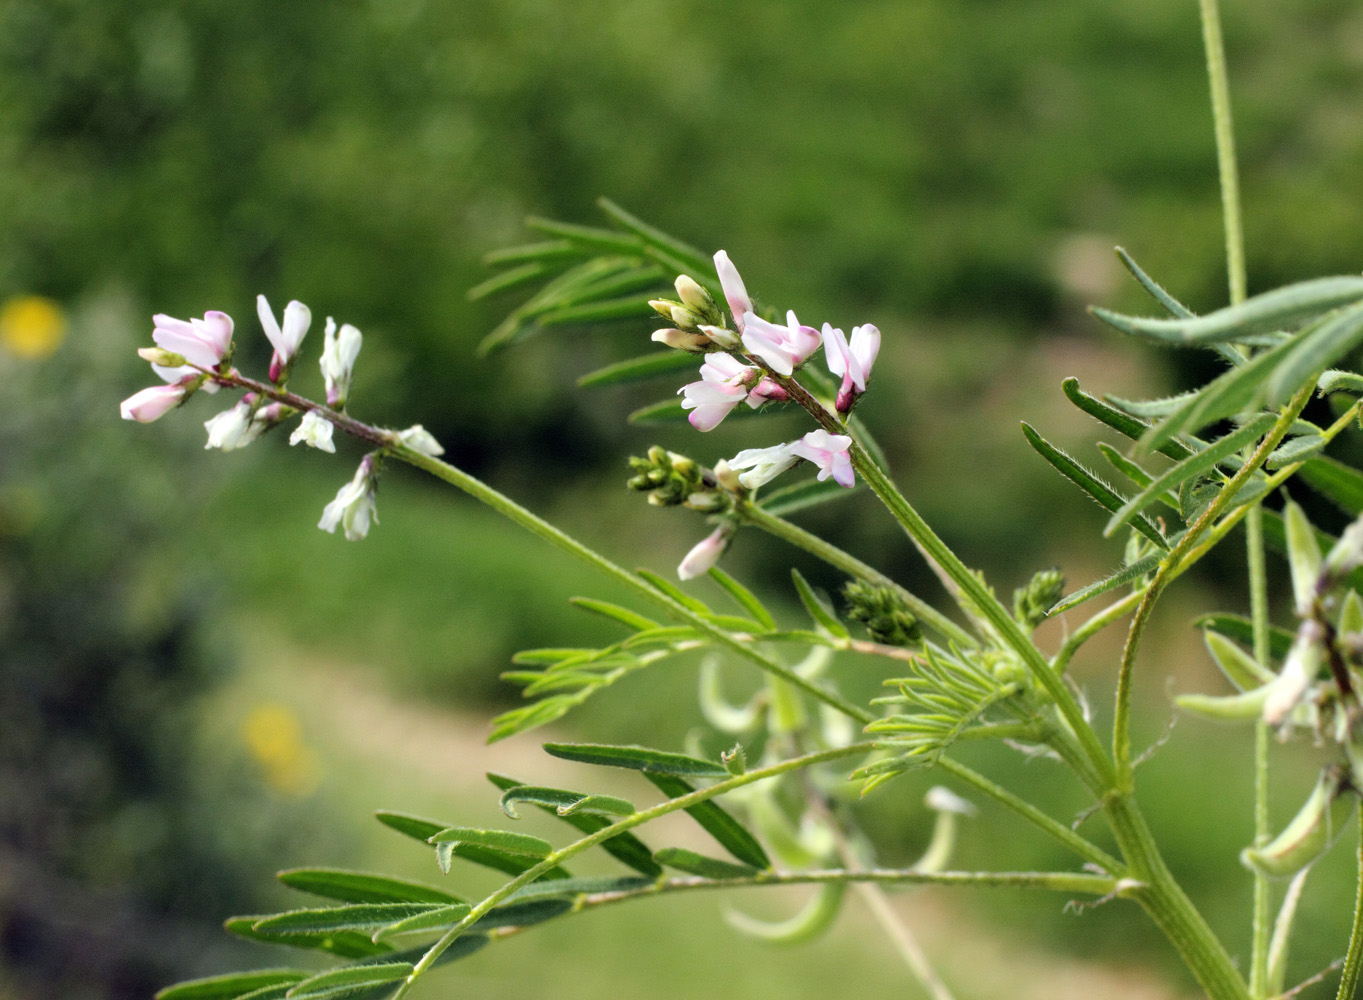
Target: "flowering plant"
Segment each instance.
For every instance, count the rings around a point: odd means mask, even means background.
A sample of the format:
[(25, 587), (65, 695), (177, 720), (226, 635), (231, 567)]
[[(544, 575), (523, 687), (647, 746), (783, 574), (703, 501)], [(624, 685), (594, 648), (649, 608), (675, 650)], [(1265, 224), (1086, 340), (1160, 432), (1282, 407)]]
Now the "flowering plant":
[[(507, 818), (531, 804), (577, 830), (563, 845), (510, 829), (484, 829), (385, 811), (380, 821), (432, 848), (437, 869), (449, 877), (457, 860), (503, 872), (505, 881), (479, 897), (386, 876), (318, 868), (281, 873), (283, 882), (329, 902), (273, 915), (233, 918), (228, 929), (248, 938), (325, 952), (341, 962), (323, 972), (271, 969), (190, 982), (164, 990), (161, 998), (403, 997), (435, 967), (520, 929), (603, 905), (703, 888), (808, 884), (814, 891), (804, 911), (777, 925), (737, 916), (738, 928), (768, 939), (803, 940), (828, 925), (853, 887), (896, 938), (910, 971), (935, 997), (950, 995), (883, 899), (886, 887), (931, 884), (1024, 888), (1139, 906), (1173, 945), (1207, 995), (1222, 1000), (1282, 994), (1294, 921), (1307, 873), (1356, 810), (1363, 670), (1363, 520), (1331, 537), (1293, 500), (1269, 509), (1289, 483), (1311, 489), (1355, 519), (1363, 514), (1363, 473), (1324, 453), (1363, 410), (1363, 375), (1341, 367), (1363, 340), (1363, 277), (1324, 278), (1245, 296), (1231, 145), (1220, 128), (1232, 303), (1197, 317), (1121, 252), (1122, 262), (1167, 315), (1154, 319), (1094, 310), (1111, 327), (1138, 339), (1217, 352), (1225, 371), (1190, 393), (1139, 402), (1092, 396), (1070, 378), (1062, 389), (1074, 406), (1134, 444), (1128, 454), (1103, 446), (1124, 493), (1024, 424), (1030, 447), (1111, 515), (1103, 533), (1126, 539), (1121, 567), (1068, 595), (1058, 571), (1040, 571), (1007, 603), (932, 530), (892, 477), (857, 409), (872, 389), (882, 333), (873, 325), (816, 328), (758, 305), (726, 252), (705, 255), (605, 202), (611, 229), (536, 223), (551, 238), (501, 255), (513, 267), (485, 291), (551, 278), (488, 339), (489, 348), (549, 326), (641, 314), (644, 303), (667, 324), (651, 335), (664, 348), (586, 378), (605, 385), (699, 366), (699, 378), (648, 412), (681, 416), (706, 433), (737, 409), (798, 408), (814, 426), (794, 441), (743, 449), (708, 465), (658, 446), (631, 460), (629, 486), (657, 505), (693, 508), (715, 524), (675, 570), (683, 581), (707, 577), (732, 606), (721, 610), (652, 571), (630, 572), (452, 464), (420, 424), (398, 432), (364, 423), (347, 412), (362, 335), (328, 318), (322, 358), (326, 403), (292, 393), (287, 384), (312, 318), (306, 306), (290, 302), (281, 325), (262, 296), (257, 314), (274, 351), (266, 379), (250, 378), (232, 365), (232, 320), (218, 311), (188, 322), (158, 316), (148, 359), (166, 385), (140, 391), (122, 405), (125, 419), (152, 422), (204, 390), (241, 392), (236, 403), (207, 422), (209, 448), (234, 449), (297, 417), (290, 441), (332, 452), (337, 429), (372, 449), (323, 513), (319, 527), (358, 541), (376, 524), (376, 488), (385, 461), (404, 461), (465, 492), (625, 587), (650, 612), (597, 600), (582, 603), (619, 624), (624, 637), (600, 649), (529, 649), (508, 678), (522, 687), (528, 703), (493, 720), (492, 740), (553, 723), (601, 690), (671, 657), (707, 650), (701, 699), (708, 721), (733, 744), (716, 757), (668, 748), (549, 742), (544, 751), (572, 762), (637, 771), (661, 796), (651, 804), (494, 777)], [(1255, 726), (1256, 835), (1240, 856), (1254, 887), (1249, 968), (1240, 970), (1164, 859), (1137, 798), (1131, 722), (1133, 677), (1150, 616), (1166, 587), (1242, 525), (1247, 539), (1250, 615), (1204, 618), (1205, 645), (1235, 692), (1180, 696), (1184, 711)], [(941, 579), (951, 607), (943, 609), (785, 517), (867, 486)], [(718, 567), (725, 550), (745, 527), (765, 531), (819, 558), (849, 579), (836, 605), (791, 572), (809, 621), (784, 625), (758, 595)], [(952, 870), (958, 816), (972, 812), (968, 796), (993, 802), (1072, 854), (1071, 868), (1049, 871)], [(931, 767), (955, 787), (928, 793), (937, 826), (928, 850), (909, 866), (886, 866), (858, 816), (857, 797), (893, 794), (895, 777)], [(1073, 826), (958, 757), (960, 747), (990, 741), (1061, 762), (1091, 802)], [(1310, 737), (1324, 748), (1319, 776), (1297, 815), (1274, 836), (1266, 814), (1268, 759), (1272, 734)], [(1129, 616), (1108, 740), (1066, 671), (1081, 646)], [(686, 811), (727, 856), (646, 844), (637, 831), (665, 815)], [(1295, 603), (1292, 629), (1269, 625), (1264, 544), (1287, 551)], [(852, 658), (882, 679), (891, 694), (862, 703), (844, 694), (827, 672), (832, 657)], [(727, 705), (718, 693), (717, 672), (741, 664), (761, 672), (765, 686), (744, 706)], [(1214, 5), (1203, 4), (1219, 124), (1228, 123)], [(1339, 996), (1353, 996), (1363, 954), (1363, 906), (1340, 973)], [(1037, 625), (1095, 601), (1100, 606), (1049, 646), (1034, 638)], [(575, 877), (568, 865), (600, 847), (624, 873)], [(1326, 423), (1302, 417), (1317, 395), (1335, 409)], [(815, 477), (766, 489), (807, 461)], [(1102, 820), (1108, 840), (1080, 830), (1090, 816)], [(648, 297), (670, 278), (676, 297)]]

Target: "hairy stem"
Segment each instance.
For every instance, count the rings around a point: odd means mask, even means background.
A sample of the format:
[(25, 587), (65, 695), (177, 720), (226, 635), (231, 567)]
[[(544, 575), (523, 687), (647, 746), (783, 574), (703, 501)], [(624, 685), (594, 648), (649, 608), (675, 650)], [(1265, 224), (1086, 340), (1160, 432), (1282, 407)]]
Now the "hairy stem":
[(1356, 994), (1361, 967), (1363, 967), (1363, 825), (1361, 825), (1357, 852), (1358, 864), (1358, 878), (1356, 894), (1355, 910), (1349, 944), (1337, 994), (1337, 1000), (1353, 1000)]
[(1241, 202), (1228, 77), (1218, 4), (1218, 0), (1199, 0), (1213, 115), (1223, 213), (1230, 299), (1231, 304), (1237, 304), (1245, 300), (1247, 287), (1244, 249)]

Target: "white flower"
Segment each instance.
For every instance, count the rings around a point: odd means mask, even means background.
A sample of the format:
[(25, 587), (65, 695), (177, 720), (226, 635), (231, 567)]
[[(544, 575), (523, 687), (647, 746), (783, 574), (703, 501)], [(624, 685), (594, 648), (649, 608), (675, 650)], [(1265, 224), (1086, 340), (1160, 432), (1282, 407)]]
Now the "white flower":
[(274, 350), (270, 371), (271, 381), (277, 381), (290, 364), (310, 326), (311, 312), (307, 306), (296, 300), (290, 301), (285, 308), (283, 326), (278, 323), (268, 302), (263, 294), (257, 296), (257, 313), (263, 329)]
[(744, 328), (745, 316), (752, 312), (753, 306), (739, 273), (724, 250), (719, 250), (713, 257), (723, 292), (735, 322), (736, 329), (741, 333)]
[(362, 335), (357, 328), (349, 324), (343, 324), (338, 335), (335, 320), (328, 316), (324, 333), (324, 345), (320, 361), (321, 370), (325, 381), (328, 406), (338, 409), (343, 408), (348, 397), (353, 376), (353, 371), (357, 356), (362, 344)]
[(254, 419), (251, 400), (245, 397), (234, 406), (214, 416), (204, 423), (208, 436), (205, 449), (217, 448), (226, 451), (235, 450), (244, 447), (254, 441), (267, 426), (265, 422)]
[(745, 449), (726, 462), (731, 469), (749, 469), (750, 471), (739, 474), (738, 479), (741, 484), (750, 489), (754, 489), (770, 481), (794, 465), (798, 458), (792, 451), (794, 443), (758, 449)]
[(377, 523), (376, 507), (375, 503), (377, 479), (373, 454), (363, 459), (353, 479), (339, 490), (334, 499), (325, 508), (318, 527), (333, 534), (339, 525), (343, 528), (346, 539), (350, 541), (360, 540), (367, 535), (371, 520)]
[(333, 424), (315, 410), (309, 410), (292, 433), (289, 440), (291, 446), (301, 442), (329, 453), (335, 453), (335, 446), (333, 442)]
[(437, 457), (444, 453), (444, 448), (439, 443), (422, 425), (418, 424), (399, 432), (399, 439), (401, 443), (414, 450), (431, 457)]
[(721, 526), (691, 549), (683, 559), (677, 568), (678, 577), (682, 580), (689, 580), (704, 574), (717, 564), (720, 557), (727, 547), (734, 530), (731, 525), (726, 524)]
[(787, 311), (787, 325), (783, 326), (766, 321), (750, 312), (744, 317), (742, 339), (743, 345), (750, 353), (759, 357), (774, 371), (781, 375), (788, 376), (823, 343), (820, 333), (812, 328), (800, 324), (794, 311)]

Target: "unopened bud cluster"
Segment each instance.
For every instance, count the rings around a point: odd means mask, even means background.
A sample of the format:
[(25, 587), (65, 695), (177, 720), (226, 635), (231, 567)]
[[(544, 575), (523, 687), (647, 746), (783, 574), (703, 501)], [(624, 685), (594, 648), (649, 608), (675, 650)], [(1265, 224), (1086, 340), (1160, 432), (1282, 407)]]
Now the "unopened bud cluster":
[(1026, 586), (1017, 589), (1014, 593), (1014, 616), (1018, 622), (1029, 628), (1034, 628), (1046, 619), (1049, 611), (1064, 595), (1065, 579), (1059, 568), (1051, 568), (1036, 572)]
[(630, 489), (647, 493), (649, 503), (658, 506), (684, 505), (710, 513), (729, 508), (731, 501), (719, 487), (714, 475), (690, 458), (655, 445), (642, 457), (631, 457), (629, 461), (634, 474), (627, 483)]
[(843, 592), (848, 618), (864, 625), (873, 640), (884, 645), (907, 646), (921, 640), (921, 632), (916, 618), (908, 609), (901, 595), (893, 587), (876, 585), (863, 581), (851, 581), (845, 587)]
[(678, 299), (652, 299), (649, 304), (663, 319), (671, 323), (672, 327), (655, 331), (651, 339), (670, 347), (700, 354), (712, 347), (730, 348), (738, 346), (738, 335), (726, 327), (724, 314), (708, 290), (687, 275), (681, 275), (674, 281)]

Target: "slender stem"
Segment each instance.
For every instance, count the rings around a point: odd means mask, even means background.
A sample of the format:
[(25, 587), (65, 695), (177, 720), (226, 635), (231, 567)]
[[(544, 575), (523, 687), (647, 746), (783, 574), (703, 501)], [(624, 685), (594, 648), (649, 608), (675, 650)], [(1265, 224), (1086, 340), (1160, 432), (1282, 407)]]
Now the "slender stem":
[(396, 1000), (405, 995), (420, 975), (430, 968), (444, 951), (473, 924), (495, 906), (524, 886), (528, 885), (567, 860), (612, 837), (663, 816), (686, 809), (743, 786), (821, 763), (866, 753), (876, 748), (872, 741), (810, 753), (747, 772), (684, 795), (669, 799), (650, 808), (633, 813), (548, 855), (541, 861), (504, 884), (471, 908), (469, 913), (430, 947), (391, 1000)]
[[(1267, 664), (1269, 660), (1269, 628), (1267, 574), (1265, 569), (1262, 506), (1255, 502), (1246, 516), (1246, 542), (1254, 657), (1259, 663)], [(1272, 926), (1270, 885), (1266, 876), (1256, 868), (1253, 874), (1253, 909), (1250, 986), (1252, 995), (1259, 998), (1267, 995)], [(1254, 763), (1254, 822), (1256, 846), (1262, 846), (1270, 840), (1268, 797), (1269, 753), (1269, 727), (1261, 720), (1256, 723)]]
[(918, 942), (899, 917), (882, 888), (873, 884), (859, 883), (856, 888), (872, 914), (890, 939), (902, 960), (933, 1000), (954, 1000), (954, 996), (932, 967)]
[(1238, 304), (1246, 298), (1246, 275), (1240, 191), (1227, 68), (1217, 0), (1200, 0), (1204, 45), (1209, 78), (1223, 211), (1229, 288), (1231, 304)]
[(1132, 683), (1136, 655), (1154, 605), (1174, 575), (1174, 570), (1194, 548), (1201, 537), (1229, 505), (1236, 494), (1284, 437), (1314, 391), (1314, 384), (1302, 388), (1287, 405), (1273, 426), (1212, 502), (1189, 527), (1177, 545), (1165, 557), (1137, 607), (1121, 658), (1117, 688), (1113, 744), (1118, 782), (1116, 790), (1123, 794), (1130, 791), (1132, 784), (1132, 768), (1130, 726)]
[(1363, 966), (1363, 824), (1360, 828), (1358, 851), (1358, 877), (1354, 917), (1349, 944), (1336, 1000), (1353, 1000), (1358, 986), (1360, 971)]
[(735, 512), (740, 519), (812, 554), (837, 569), (871, 583), (893, 589), (913, 614), (940, 634), (966, 648), (976, 648), (979, 642), (960, 626), (887, 576), (816, 535), (749, 502), (742, 502), (736, 505)]
[(1118, 601), (1093, 616), (1068, 637), (1052, 660), (1052, 669), (1059, 674), (1063, 674), (1077, 651), (1087, 640), (1107, 626), (1135, 609), (1144, 591), (1138, 588)]
[(1116, 877), (1123, 875), (1127, 868), (1122, 862), (1108, 854), (1069, 827), (1047, 815), (1033, 805), (965, 765), (949, 757), (942, 756), (936, 765), (1008, 809), (1087, 862)]

